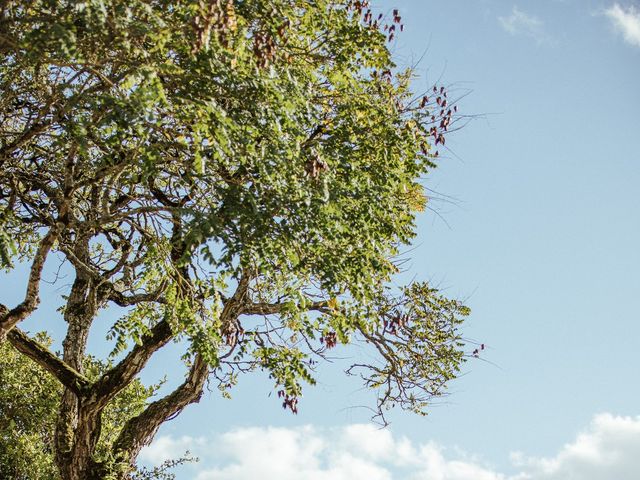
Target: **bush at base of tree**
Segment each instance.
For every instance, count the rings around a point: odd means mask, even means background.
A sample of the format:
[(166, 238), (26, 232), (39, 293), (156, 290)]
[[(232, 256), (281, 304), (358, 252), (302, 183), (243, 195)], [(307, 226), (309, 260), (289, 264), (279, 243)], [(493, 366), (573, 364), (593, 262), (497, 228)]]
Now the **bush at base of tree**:
[[(55, 428), (62, 388), (58, 380), (31, 360), (14, 349), (10, 344), (5, 342), (0, 345), (0, 431), (0, 478), (15, 480), (60, 480), (53, 456)], [(95, 455), (108, 460), (110, 447), (126, 420), (140, 413), (149, 399), (153, 396), (159, 386), (146, 387), (136, 380), (120, 393), (105, 410), (102, 417), (102, 435)], [(134, 473), (131, 480), (171, 479), (171, 475), (167, 470), (193, 458), (186, 456), (151, 469), (141, 469)], [(86, 373), (96, 379), (111, 366), (87, 356), (84, 363)], [(44, 346), (50, 346), (51, 340), (41, 332), (33, 338)]]

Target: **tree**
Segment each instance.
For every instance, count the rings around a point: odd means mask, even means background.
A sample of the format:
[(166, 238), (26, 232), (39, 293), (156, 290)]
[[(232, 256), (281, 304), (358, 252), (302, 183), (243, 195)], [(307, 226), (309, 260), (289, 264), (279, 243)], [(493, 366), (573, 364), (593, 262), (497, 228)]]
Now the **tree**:
[[(457, 301), (444, 298), (426, 283), (413, 283), (396, 292), (389, 282), (398, 269), (393, 259), (415, 234), (415, 217), (427, 204), (419, 179), (430, 169), (455, 117), (443, 86), (418, 96), (409, 89), (413, 72), (396, 70), (387, 45), (402, 27), (399, 14), (376, 17), (365, 1), (349, 0), (178, 0), (96, 0), (74, 1), (34, 0), (28, 2), (4, 1), (0, 7), (0, 259), (7, 269), (16, 261), (30, 263), (25, 296), (13, 307), (0, 307), (0, 333), (19, 352), (51, 374), (61, 384), (51, 449), (62, 480), (127, 477), (141, 448), (150, 441), (162, 423), (199, 399), (207, 380), (217, 381), (224, 394), (239, 375), (257, 369), (268, 371), (284, 406), (295, 413), (303, 382), (314, 384), (313, 365), (338, 343), (364, 342), (379, 355), (379, 362), (348, 369), (378, 391), (378, 413), (393, 405), (419, 412), (443, 392), (465, 358), (458, 327), (468, 310)], [(172, 340), (185, 343), (186, 379), (172, 392), (143, 406), (113, 435), (105, 433), (104, 418), (122, 393), (132, 386), (152, 355)], [(45, 263), (53, 268), (60, 258), (75, 272), (62, 312), (67, 328), (60, 356), (18, 326), (38, 307), (41, 276)], [(105, 308), (122, 311), (105, 341), (113, 342), (113, 354), (98, 375), (89, 374), (85, 347), (90, 329)]]

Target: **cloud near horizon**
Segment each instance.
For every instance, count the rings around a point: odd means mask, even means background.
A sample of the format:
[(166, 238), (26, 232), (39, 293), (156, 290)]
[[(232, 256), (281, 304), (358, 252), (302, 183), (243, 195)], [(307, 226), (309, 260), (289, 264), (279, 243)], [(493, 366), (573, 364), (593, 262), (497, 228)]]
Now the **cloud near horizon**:
[(490, 466), (479, 457), (454, 449), (445, 448), (432, 442), (416, 443), (402, 436), (396, 436), (388, 429), (381, 429), (369, 424), (356, 424), (333, 428), (321, 428), (306, 426), (293, 428), (265, 427), (239, 428), (207, 439), (203, 438), (161, 436), (141, 452), (140, 461), (156, 464), (179, 455), (187, 449), (200, 458), (201, 462), (190, 467), (190, 477), (199, 480), (251, 480), (258, 478), (269, 480), (405, 480), (567, 480), (573, 478), (583, 480), (637, 480), (640, 476), (640, 463), (637, 458), (640, 447), (640, 417), (625, 417), (604, 413), (595, 416), (587, 428), (564, 446), (553, 457), (532, 457), (520, 452), (511, 453), (512, 473), (501, 472)]
[(523, 35), (535, 39), (538, 45), (549, 41), (550, 37), (545, 31), (543, 22), (536, 16), (525, 12), (514, 6), (510, 15), (506, 16), (499, 16), (498, 20), (505, 31), (512, 35)]
[(622, 34), (625, 41), (631, 45), (638, 47), (640, 47), (640, 10), (631, 5), (626, 9), (616, 3), (604, 11), (604, 15), (608, 17), (617, 31)]

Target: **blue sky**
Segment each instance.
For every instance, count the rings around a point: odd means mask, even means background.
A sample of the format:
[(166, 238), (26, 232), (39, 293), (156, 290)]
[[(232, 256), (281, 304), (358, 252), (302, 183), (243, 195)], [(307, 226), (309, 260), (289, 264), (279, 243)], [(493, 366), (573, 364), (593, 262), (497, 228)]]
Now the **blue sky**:
[[(394, 0), (373, 3), (382, 12), (399, 6), (405, 26), (393, 47), (399, 65), (417, 65), (416, 89), (425, 89), (435, 81), (447, 84), (470, 122), (447, 140), (449, 150), (425, 184), (433, 193), (430, 212), (423, 214), (405, 278), (429, 279), (454, 297), (464, 298), (473, 311), (464, 335), (489, 345), (483, 359), (467, 363), (463, 376), (451, 385), (451, 393), (424, 418), (393, 411), (389, 429), (379, 430), (368, 422), (369, 412), (357, 406), (371, 403), (374, 398), (341, 375), (340, 360), (321, 369), (319, 387), (308, 389), (297, 417), (283, 411), (274, 397), (269, 398), (270, 383), (259, 376), (243, 379), (229, 402), (214, 392), (161, 428), (155, 443), (143, 452), (143, 459), (153, 463), (190, 449), (202, 462), (180, 469), (178, 479), (245, 480), (259, 475), (266, 479), (355, 479), (502, 480), (531, 479), (630, 480), (640, 478), (640, 384), (636, 379), (639, 371), (640, 227), (640, 2), (549, 0), (512, 2), (493, 0), (447, 2)], [(156, 379), (179, 351), (173, 345), (149, 366), (145, 379)], [(38, 314), (29, 326), (44, 325), (46, 315)], [(10, 304), (11, 287), (0, 298)]]

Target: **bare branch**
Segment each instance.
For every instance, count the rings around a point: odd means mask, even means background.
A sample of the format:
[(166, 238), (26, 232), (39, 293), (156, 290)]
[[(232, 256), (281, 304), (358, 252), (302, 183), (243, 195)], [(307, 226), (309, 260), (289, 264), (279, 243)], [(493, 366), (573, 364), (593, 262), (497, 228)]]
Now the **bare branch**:
[(29, 316), (37, 307), (40, 301), (39, 295), (41, 275), (47, 256), (58, 236), (57, 229), (51, 228), (48, 232), (42, 239), (36, 252), (31, 267), (24, 300), (14, 308), (10, 310), (0, 317), (0, 341), (3, 341), (8, 332), (17, 324)]
[(144, 302), (154, 302), (163, 304), (167, 302), (161, 296), (166, 287), (166, 282), (162, 282), (153, 292), (141, 293), (126, 295), (116, 289), (111, 282), (105, 282), (105, 284), (109, 290), (107, 298), (115, 303), (119, 306), (126, 307), (138, 304)]
[[(252, 303), (243, 305), (242, 309), (240, 313), (247, 315), (266, 315), (279, 314), (286, 304), (284, 303)], [(317, 302), (314, 302), (310, 305), (306, 306), (306, 311), (319, 311), (325, 313), (329, 311), (329, 307), (327, 301), (321, 301)]]

